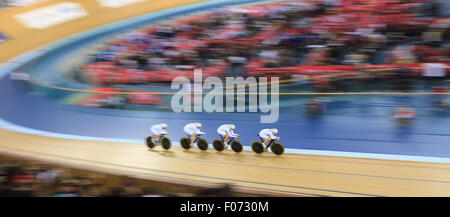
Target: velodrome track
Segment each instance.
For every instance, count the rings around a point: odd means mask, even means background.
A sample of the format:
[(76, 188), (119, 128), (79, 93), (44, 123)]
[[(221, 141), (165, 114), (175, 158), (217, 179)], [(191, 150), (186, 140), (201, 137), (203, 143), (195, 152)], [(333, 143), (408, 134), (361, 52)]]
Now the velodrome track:
[[(258, 156), (248, 151), (237, 155), (231, 152), (217, 153), (211, 150), (202, 153), (197, 150), (183, 151), (177, 146), (169, 151), (149, 151), (142, 143), (136, 142), (145, 136), (149, 125), (162, 119), (171, 126), (179, 126), (191, 120), (201, 120), (205, 125), (214, 126), (206, 129), (208, 141), (214, 137), (214, 127), (224, 122), (212, 114), (188, 114), (132, 113), (125, 111), (109, 111), (60, 105), (38, 96), (30, 96), (16, 90), (6, 77), (0, 81), (2, 105), (0, 109), (1, 118), (13, 123), (42, 131), (36, 131), (6, 124), (0, 132), (1, 138), (0, 149), (2, 153), (48, 161), (71, 166), (134, 176), (202, 185), (216, 183), (230, 182), (245, 190), (258, 190), (295, 195), (360, 196), (450, 196), (450, 168), (447, 163), (450, 152), (448, 148), (449, 134), (449, 121), (443, 118), (438, 122), (431, 118), (423, 118), (419, 125), (409, 131), (392, 133), (394, 128), (386, 128), (385, 120), (378, 118), (372, 120), (373, 125), (361, 129), (361, 123), (357, 123), (358, 118), (331, 118), (311, 129), (311, 124), (297, 117), (282, 115), (278, 127), (284, 133), (282, 141), (289, 148), (320, 149), (325, 151), (290, 150), (299, 154), (291, 153), (276, 157), (270, 153)], [(14, 56), (37, 47), (94, 27), (153, 11), (192, 3), (197, 1), (157, 1), (145, 2), (118, 9), (103, 9), (93, 1), (80, 1), (88, 12), (95, 11), (94, 15), (49, 28), (48, 31), (27, 29), (12, 19), (11, 15), (30, 8), (12, 8), (1, 12), (2, 30), (12, 38), (0, 45), (0, 55), (4, 68), (13, 67), (21, 62), (8, 61)], [(224, 119), (233, 121), (242, 128), (241, 135), (252, 135), (265, 125), (255, 125), (258, 119), (256, 114), (226, 114)], [(88, 141), (93, 139), (47, 133), (43, 131), (94, 137), (120, 138), (124, 142)], [(183, 134), (174, 128), (172, 136), (177, 141)], [(250, 136), (242, 140), (246, 145), (254, 139)], [(31, 8), (58, 2), (50, 1)], [(302, 145), (288, 145), (298, 140)], [(325, 150), (346, 151), (342, 152), (327, 152)], [(322, 156), (326, 154), (343, 156)], [(373, 158), (391, 158), (391, 160)]]

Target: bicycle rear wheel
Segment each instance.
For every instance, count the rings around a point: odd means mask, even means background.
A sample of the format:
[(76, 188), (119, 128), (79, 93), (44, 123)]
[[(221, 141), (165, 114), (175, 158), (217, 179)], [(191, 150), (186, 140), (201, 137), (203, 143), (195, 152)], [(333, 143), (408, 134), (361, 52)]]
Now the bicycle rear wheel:
[(220, 140), (219, 139), (216, 139), (213, 141), (213, 145), (214, 149), (220, 152), (224, 150), (224, 143)]
[(191, 148), (190, 143), (190, 139), (188, 138), (181, 138), (180, 143), (183, 148), (187, 150)]
[(146, 144), (150, 149), (151, 147), (151, 149), (155, 147), (155, 145), (152, 141), (152, 137), (150, 136), (149, 135), (146, 139)]
[(251, 146), (253, 151), (256, 153), (260, 154), (264, 152), (264, 148), (262, 143), (258, 141), (254, 141), (256, 142), (253, 142)]

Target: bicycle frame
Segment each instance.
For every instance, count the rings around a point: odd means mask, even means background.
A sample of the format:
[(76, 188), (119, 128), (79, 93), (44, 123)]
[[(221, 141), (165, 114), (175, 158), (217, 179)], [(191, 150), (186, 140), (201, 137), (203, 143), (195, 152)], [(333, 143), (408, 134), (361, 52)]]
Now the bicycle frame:
[(232, 143), (235, 139), (235, 137), (231, 137), (230, 135), (227, 142), (224, 141), (224, 137), (222, 135), (218, 134), (221, 138), (221, 139), (224, 144), (228, 144), (228, 145)]
[[(166, 134), (162, 134), (158, 137), (158, 141), (154, 141), (154, 143), (157, 143), (159, 145), (161, 143), (161, 139), (165, 137)], [(153, 138), (152, 136), (152, 140), (153, 142)]]
[[(276, 140), (277, 139), (275, 139), (271, 139), (268, 144), (267, 147), (268, 149), (272, 143), (273, 144)], [(261, 143), (263, 143), (263, 145), (265, 140), (261, 137), (258, 135), (259, 139), (260, 137)]]

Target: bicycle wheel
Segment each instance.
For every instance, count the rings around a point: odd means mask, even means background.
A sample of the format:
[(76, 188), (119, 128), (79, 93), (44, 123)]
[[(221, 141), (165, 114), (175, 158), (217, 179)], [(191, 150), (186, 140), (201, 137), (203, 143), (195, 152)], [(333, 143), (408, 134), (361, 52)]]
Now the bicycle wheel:
[(152, 149), (153, 147), (154, 149), (155, 145), (152, 141), (152, 137), (150, 136), (149, 135), (146, 139), (146, 143), (148, 147)]
[(237, 141), (233, 141), (231, 144), (231, 146), (232, 150), (236, 152), (237, 153), (238, 153), (242, 152), (243, 148), (243, 146), (241, 142)]
[(264, 152), (264, 148), (262, 143), (258, 141), (256, 141), (251, 144), (252, 150), (256, 153), (260, 154)]
[(219, 152), (224, 150), (224, 144), (221, 140), (217, 139), (216, 138), (213, 142), (213, 146), (215, 150), (219, 151)]
[(199, 138), (197, 142), (197, 145), (200, 150), (204, 151), (208, 149), (208, 143), (205, 139), (201, 138)]
[(169, 138), (163, 137), (161, 140), (162, 147), (166, 150), (169, 150), (171, 147), (171, 142)]
[(191, 148), (190, 143), (190, 139), (188, 138), (181, 138), (180, 143), (183, 148), (187, 150)]
[(271, 150), (274, 154), (279, 155), (283, 154), (284, 153), (284, 149), (283, 145), (282, 145), (279, 143), (276, 142), (271, 145)]

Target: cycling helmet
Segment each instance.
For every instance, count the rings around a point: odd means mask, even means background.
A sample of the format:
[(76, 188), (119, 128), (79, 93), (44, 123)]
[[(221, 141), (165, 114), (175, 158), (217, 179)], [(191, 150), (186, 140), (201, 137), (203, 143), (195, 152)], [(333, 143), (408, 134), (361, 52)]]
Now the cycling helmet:
[(275, 134), (279, 133), (278, 132), (278, 129), (274, 128), (270, 130)]
[(196, 124), (195, 122), (195, 126), (198, 128), (201, 128), (202, 126), (202, 124), (197, 122)]
[(163, 123), (160, 124), (160, 125), (163, 129), (167, 128), (167, 124)]
[(234, 130), (235, 129), (235, 125), (233, 124), (231, 124), (229, 125), (230, 129)]

